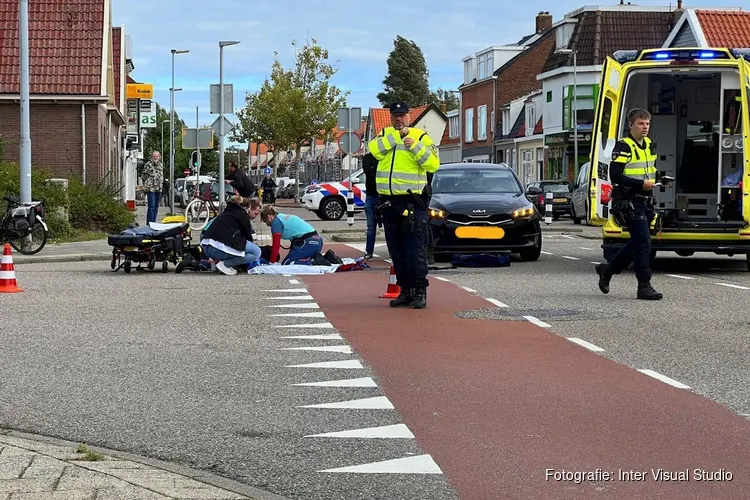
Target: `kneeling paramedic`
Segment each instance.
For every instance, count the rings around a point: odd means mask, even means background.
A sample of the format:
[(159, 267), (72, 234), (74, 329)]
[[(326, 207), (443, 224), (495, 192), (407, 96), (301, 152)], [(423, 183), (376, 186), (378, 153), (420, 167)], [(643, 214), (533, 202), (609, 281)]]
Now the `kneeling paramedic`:
[(409, 306), (419, 309), (426, 308), (427, 275), (428, 271), (427, 260), (428, 230), (427, 204), (431, 195), (426, 173), (436, 173), (440, 164), (437, 148), (429, 136), (422, 130), (408, 127), (408, 103), (396, 102), (390, 106), (391, 126), (386, 128), (374, 139), (368, 143), (368, 149), (378, 162), (376, 177), (379, 204), (379, 215), (382, 219), (387, 245), (401, 292), (399, 296), (390, 302), (390, 307)]
[(621, 248), (609, 263), (596, 265), (596, 271), (599, 276), (599, 288), (605, 294), (609, 292), (610, 281), (613, 275), (621, 273), (632, 261), (638, 282), (637, 298), (645, 300), (660, 300), (664, 296), (651, 286), (652, 273), (650, 267), (651, 239), (650, 223), (654, 216), (654, 206), (653, 187), (661, 179), (655, 165), (657, 157), (653, 143), (647, 136), (650, 125), (650, 113), (642, 109), (634, 109), (627, 115), (630, 131), (629, 135), (615, 144), (613, 151), (609, 171), (611, 181), (614, 186), (611, 213), (621, 225), (625, 225), (630, 235), (628, 242)]

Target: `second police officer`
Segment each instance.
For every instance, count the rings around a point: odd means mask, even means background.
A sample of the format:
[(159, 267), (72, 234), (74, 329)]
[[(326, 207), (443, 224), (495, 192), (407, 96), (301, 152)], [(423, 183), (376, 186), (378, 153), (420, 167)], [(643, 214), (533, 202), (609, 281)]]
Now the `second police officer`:
[(390, 307), (409, 306), (419, 309), (426, 308), (427, 277), (428, 271), (427, 258), (428, 230), (427, 204), (431, 195), (426, 173), (436, 173), (440, 164), (437, 148), (427, 133), (422, 130), (409, 127), (408, 116), (409, 108), (407, 103), (395, 102), (390, 106), (391, 126), (386, 128), (375, 138), (368, 143), (368, 150), (378, 161), (376, 184), (387, 246), (401, 292), (399, 296), (390, 302)]
[(613, 275), (619, 274), (632, 263), (638, 281), (637, 298), (647, 300), (660, 300), (664, 296), (651, 286), (652, 273), (650, 268), (651, 238), (650, 224), (654, 214), (653, 189), (661, 177), (656, 168), (657, 157), (653, 143), (647, 136), (649, 132), (651, 115), (647, 110), (635, 109), (630, 111), (627, 117), (630, 132), (627, 137), (617, 142), (613, 150), (609, 171), (610, 179), (613, 185), (611, 214), (625, 224), (630, 236), (629, 240), (608, 263), (596, 265), (596, 271), (599, 276), (599, 288), (605, 294), (609, 292), (610, 281)]

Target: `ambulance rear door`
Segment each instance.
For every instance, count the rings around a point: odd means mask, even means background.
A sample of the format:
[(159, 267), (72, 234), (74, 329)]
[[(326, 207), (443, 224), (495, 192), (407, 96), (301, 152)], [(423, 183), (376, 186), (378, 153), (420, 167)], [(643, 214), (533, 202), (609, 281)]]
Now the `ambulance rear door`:
[(591, 165), (589, 179), (590, 210), (588, 216), (589, 223), (600, 226), (607, 222), (609, 215), (609, 198), (611, 194), (611, 184), (609, 180), (609, 164), (611, 160), (613, 148), (618, 139), (618, 125), (622, 102), (623, 82), (622, 65), (608, 55), (604, 63), (600, 88), (594, 119), (591, 152)]
[(750, 62), (744, 59), (739, 59), (739, 65), (741, 96), (742, 101), (741, 106), (741, 112), (744, 166), (743, 177), (743, 199), (742, 208), (744, 221), (750, 222), (750, 115)]

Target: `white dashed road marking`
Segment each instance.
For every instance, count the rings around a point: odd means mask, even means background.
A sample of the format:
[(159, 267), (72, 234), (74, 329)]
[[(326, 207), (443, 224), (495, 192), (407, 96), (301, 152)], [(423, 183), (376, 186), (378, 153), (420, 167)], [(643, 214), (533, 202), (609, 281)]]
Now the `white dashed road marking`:
[(639, 369), (638, 371), (642, 373), (652, 377), (677, 388), (684, 389), (690, 389), (691, 387), (684, 384), (659, 373), (655, 371), (647, 369)]
[(462, 288), (466, 291), (472, 293), (476, 293), (476, 290), (473, 289), (465, 286), (460, 287)]
[(568, 338), (568, 340), (594, 352), (603, 352), (606, 350), (579, 338)]
[(544, 322), (533, 316), (524, 316), (522, 317), (531, 323), (542, 328), (549, 328), (552, 326), (549, 324)]
[(579, 258), (570, 256), (563, 256), (563, 258), (570, 260), (580, 260)]
[(586, 247), (579, 247), (579, 249), (590, 251), (591, 251), (595, 250), (587, 247)]
[(554, 255), (553, 253), (545, 251), (541, 251), (542, 254), (547, 255)]
[(508, 305), (493, 298), (486, 298), (484, 299), (498, 307), (505, 308), (509, 307)]
[(666, 275), (675, 278), (689, 280), (693, 280), (696, 278), (692, 277), (674, 274), (668, 274)]
[(450, 282), (450, 280), (446, 278), (438, 276), (435, 276), (435, 279), (446, 282)]
[(598, 265), (602, 264), (600, 262), (592, 261), (591, 264)]
[(289, 282), (290, 284), (297, 285), (299, 284), (299, 281), (295, 279), (290, 279)]

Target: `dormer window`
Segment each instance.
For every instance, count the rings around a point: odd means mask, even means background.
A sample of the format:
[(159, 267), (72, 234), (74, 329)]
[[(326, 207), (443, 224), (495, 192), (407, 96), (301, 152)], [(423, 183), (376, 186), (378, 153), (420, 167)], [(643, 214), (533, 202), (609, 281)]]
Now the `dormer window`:
[(477, 77), (479, 80), (487, 78), (493, 74), (494, 70), (494, 55), (492, 51), (484, 53), (478, 56), (477, 61)]

